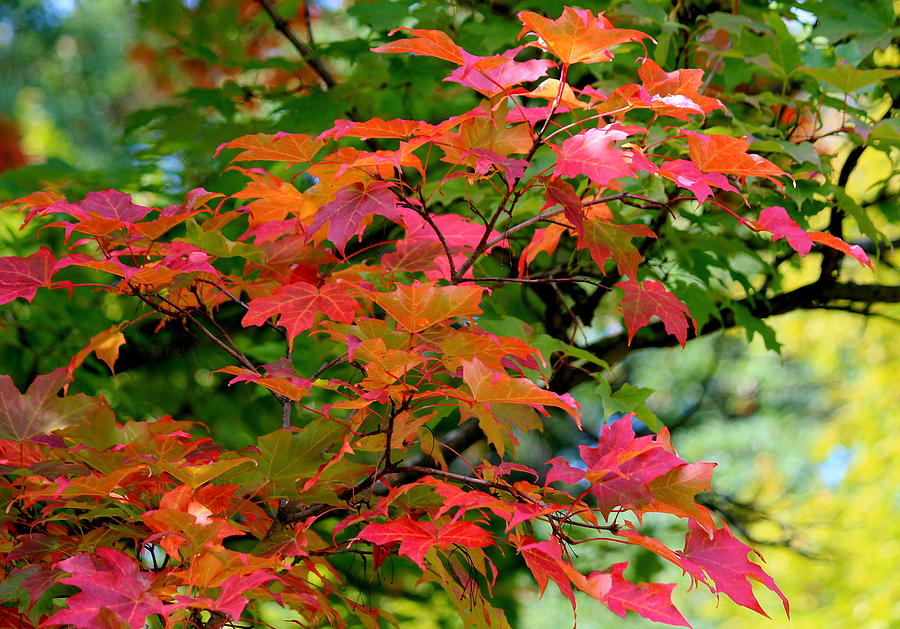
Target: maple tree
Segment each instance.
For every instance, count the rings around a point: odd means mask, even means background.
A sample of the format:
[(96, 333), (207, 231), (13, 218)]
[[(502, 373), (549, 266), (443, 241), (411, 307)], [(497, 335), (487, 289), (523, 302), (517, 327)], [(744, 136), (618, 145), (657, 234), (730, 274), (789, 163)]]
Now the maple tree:
[[(392, 619), (385, 610), (361, 604), (344, 586), (340, 558), (359, 556), (381, 575), (389, 558), (396, 555), (417, 565), (421, 579), (442, 588), (468, 626), (507, 627), (503, 613), (489, 602), (499, 556), (520, 556), (543, 592), (551, 580), (575, 607), (574, 591), (582, 591), (622, 616), (629, 609), (653, 621), (690, 626), (670, 600), (673, 584), (631, 583), (621, 562), (589, 571), (577, 570), (572, 555), (577, 544), (623, 544), (645, 548), (736, 603), (765, 614), (750, 587), (754, 581), (788, 599), (725, 523), (694, 499), (710, 487), (714, 464), (681, 460), (661, 426), (654, 435), (635, 435), (630, 415), (602, 427), (596, 446), (581, 446), (579, 461), (554, 458), (546, 475), (504, 459), (465, 460), (454, 434), (475, 426), (499, 457), (514, 457), (520, 434), (539, 430), (545, 421), (582, 423), (580, 406), (566, 391), (573, 379), (599, 377), (582, 363), (604, 361), (562, 339), (543, 350), (529, 329), (516, 336), (492, 328), (484, 310), (510, 284), (559, 293), (559, 287), (582, 287), (561, 317), (576, 320), (579, 302), (617, 301), (628, 343), (639, 343), (645, 327), (662, 328), (669, 344), (717, 326), (697, 313), (644, 258), (672, 220), (745, 235), (754, 242), (783, 239), (802, 257), (818, 242), (833, 265), (846, 255), (871, 268), (867, 252), (834, 233), (805, 230), (782, 205), (741, 207), (744, 189), (780, 191), (791, 182), (780, 165), (750, 151), (747, 139), (700, 130), (705, 115), (726, 108), (719, 99), (701, 94), (702, 70), (665, 71), (648, 57), (639, 62), (637, 81), (606, 92), (569, 80), (586, 64), (608, 64), (622, 45), (646, 49), (652, 37), (635, 29), (615, 27), (604, 15), (567, 7), (557, 19), (522, 11), (521, 46), (493, 56), (473, 55), (440, 30), (400, 29), (377, 53), (432, 57), (448, 64), (448, 80), (483, 96), (479, 105), (440, 121), (395, 119), (341, 120), (317, 135), (284, 132), (244, 135), (217, 148), (247, 182), (231, 196), (196, 188), (178, 204), (153, 209), (116, 190), (93, 192), (74, 202), (54, 192), (37, 192), (10, 203), (30, 220), (64, 231), (66, 249), (0, 259), (0, 303), (36, 299), (42, 292), (95, 289), (140, 302), (146, 312), (95, 335), (67, 365), (35, 378), (22, 395), (7, 375), (0, 380), (3, 493), (10, 507), (3, 516), (3, 571), (17, 608), (1, 608), (19, 626), (224, 626), (268, 600), (295, 612), (305, 625), (377, 626)], [(169, 418), (119, 422), (102, 397), (59, 395), (92, 352), (113, 370), (131, 326), (146, 320), (190, 327), (213, 342), (232, 362), (213, 365), (235, 385), (263, 387), (280, 405), (282, 427), (239, 451), (193, 435), (195, 423)], [(244, 311), (236, 330), (255, 326), (283, 341), (282, 356), (264, 363), (234, 339), (221, 313), (235, 307)], [(687, 520), (683, 550), (674, 550), (640, 531), (643, 514), (665, 513)], [(314, 344), (327, 359), (312, 366), (296, 358), (297, 349)], [(73, 586), (63, 609), (54, 606), (59, 584)], [(535, 261), (561, 253), (569, 260), (535, 270)]]

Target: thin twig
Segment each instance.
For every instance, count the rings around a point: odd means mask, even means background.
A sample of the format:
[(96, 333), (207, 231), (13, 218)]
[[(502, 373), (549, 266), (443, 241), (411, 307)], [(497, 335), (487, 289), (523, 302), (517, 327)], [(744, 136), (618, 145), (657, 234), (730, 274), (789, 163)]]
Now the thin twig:
[(319, 58), (313, 56), (313, 50), (294, 33), (288, 22), (279, 15), (274, 8), (270, 0), (256, 0), (272, 20), (274, 26), (293, 46), (300, 54), (303, 58), (304, 62), (308, 64), (320, 78), (328, 90), (332, 88), (336, 85), (335, 79), (324, 65)]
[(510, 283), (536, 284), (541, 283), (584, 283), (591, 284), (606, 290), (612, 290), (610, 287), (590, 278), (580, 277), (556, 277), (534, 278), (515, 278), (493, 277), (479, 277), (475, 278), (461, 278), (459, 282), (487, 282)]
[(345, 352), (340, 355), (328, 361), (315, 370), (309, 378), (311, 380), (315, 380), (323, 373), (332, 367), (346, 361), (349, 352)]

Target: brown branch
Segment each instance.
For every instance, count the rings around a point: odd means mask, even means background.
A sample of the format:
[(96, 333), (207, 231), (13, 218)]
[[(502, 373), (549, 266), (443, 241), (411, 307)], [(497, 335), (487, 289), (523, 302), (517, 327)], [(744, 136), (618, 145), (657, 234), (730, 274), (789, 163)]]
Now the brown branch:
[(573, 277), (554, 277), (531, 278), (515, 278), (493, 277), (460, 278), (459, 282), (470, 282), (509, 283), (534, 284), (573, 283), (585, 283), (594, 285), (607, 291), (611, 290), (611, 287), (590, 278), (577, 276)]
[[(768, 300), (758, 299), (746, 299), (736, 303), (758, 318), (766, 318), (798, 310), (811, 309), (834, 309), (836, 302), (853, 302), (872, 305), (879, 303), (900, 303), (900, 286), (894, 285), (860, 284), (849, 282), (822, 285), (817, 281), (791, 291), (775, 296)], [(674, 346), (678, 341), (666, 332), (661, 321), (645, 327), (629, 344), (625, 332), (605, 338), (584, 348), (611, 364), (620, 361), (629, 352), (645, 348)], [(549, 389), (558, 392), (568, 391), (576, 385), (589, 379), (593, 367), (578, 369), (565, 367), (553, 376)], [(734, 308), (723, 308), (720, 313), (720, 318), (708, 321), (699, 332), (689, 331), (689, 339), (737, 326)]]
[(256, 0), (272, 20), (274, 26), (292, 45), (300, 54), (303, 58), (304, 62), (308, 64), (320, 78), (326, 87), (326, 89), (332, 89), (336, 84), (335, 79), (319, 58), (313, 56), (313, 50), (294, 33), (288, 22), (279, 15), (272, 4), (270, 0)]

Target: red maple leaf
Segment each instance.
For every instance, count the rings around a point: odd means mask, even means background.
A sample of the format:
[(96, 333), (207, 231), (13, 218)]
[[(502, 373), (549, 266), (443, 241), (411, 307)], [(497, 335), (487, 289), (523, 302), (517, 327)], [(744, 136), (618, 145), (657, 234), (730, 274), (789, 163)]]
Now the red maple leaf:
[(559, 394), (540, 388), (529, 379), (512, 377), (504, 372), (497, 372), (490, 369), (477, 357), (470, 361), (462, 360), (463, 380), (472, 392), (475, 402), (486, 405), (497, 404), (519, 404), (531, 406), (547, 416), (546, 406), (552, 406), (563, 409), (580, 425), (580, 407), (570, 394)]
[(299, 282), (280, 287), (271, 295), (257, 298), (249, 302), (249, 307), (242, 320), (242, 326), (262, 325), (271, 317), (278, 315), (278, 325), (284, 326), (291, 342), (300, 333), (312, 327), (317, 315), (322, 314), (330, 319), (344, 323), (351, 323), (359, 306), (358, 302), (350, 295), (345, 285), (338, 283), (328, 283), (319, 287), (305, 282)]
[(625, 293), (618, 308), (623, 314), (630, 344), (636, 331), (648, 323), (654, 314), (663, 322), (667, 332), (675, 336), (683, 347), (686, 342), (689, 323), (693, 324), (696, 331), (697, 325), (686, 305), (672, 293), (668, 292), (661, 283), (651, 280), (641, 282), (632, 279), (615, 284)]
[(20, 297), (29, 302), (33, 300), (39, 288), (48, 284), (53, 273), (55, 260), (54, 256), (48, 248), (43, 247), (29, 257), (17, 257), (13, 256), (0, 258), (0, 305), (10, 302)]
[(246, 575), (236, 574), (224, 580), (219, 587), (219, 595), (214, 599), (203, 597), (192, 597), (180, 596), (176, 597), (177, 603), (171, 608), (192, 607), (207, 610), (215, 610), (223, 613), (235, 620), (240, 619), (248, 600), (243, 594), (277, 578), (261, 569)]
[(621, 562), (613, 565), (605, 571), (592, 573), (586, 577), (583, 590), (604, 604), (613, 612), (622, 617), (626, 617), (626, 611), (631, 610), (650, 620), (678, 626), (691, 627), (688, 622), (672, 603), (671, 594), (676, 584), (638, 583), (634, 584), (625, 579), (623, 574), (628, 562)]
[(654, 498), (650, 503), (635, 510), (639, 517), (644, 512), (656, 512), (669, 513), (694, 520), (705, 530), (711, 534), (715, 529), (715, 523), (709, 511), (695, 501), (697, 493), (711, 491), (711, 479), (716, 463), (696, 462), (682, 464), (651, 480), (648, 486)]
[(678, 552), (681, 567), (694, 578), (707, 584), (714, 593), (725, 593), (736, 603), (767, 616), (753, 593), (750, 580), (754, 580), (761, 583), (774, 592), (782, 599), (785, 611), (789, 615), (789, 602), (770, 576), (757, 564), (748, 560), (748, 554), (753, 553), (761, 557), (758, 552), (736, 539), (726, 527), (715, 530), (711, 536), (695, 522), (689, 520), (684, 552)]
[(385, 523), (373, 523), (366, 526), (359, 532), (359, 538), (380, 546), (400, 542), (399, 552), (407, 556), (424, 570), (425, 566), (424, 557), (432, 547), (437, 546), (444, 549), (454, 544), (472, 548), (483, 547), (494, 544), (488, 532), (472, 522), (466, 521), (454, 522), (444, 525), (439, 531), (431, 521), (417, 521), (407, 516)]
[(43, 622), (40, 626), (70, 624), (86, 629), (103, 629), (108, 626), (101, 614), (105, 609), (112, 613), (116, 619), (134, 629), (143, 629), (148, 616), (155, 614), (166, 615), (167, 611), (162, 603), (148, 591), (152, 582), (152, 574), (140, 572), (134, 560), (120, 551), (105, 547), (98, 547), (93, 554), (83, 553), (60, 562), (56, 565), (72, 575), (58, 581), (81, 588), (81, 592), (67, 598), (67, 608), (59, 611)]
[(672, 72), (667, 72), (649, 58), (645, 58), (638, 72), (644, 87), (651, 97), (650, 105), (653, 110), (662, 115), (667, 115), (687, 121), (685, 110), (693, 110), (693, 113), (708, 113), (726, 107), (718, 99), (700, 95), (699, 90), (703, 83), (703, 69), (679, 69)]
[(701, 171), (694, 162), (687, 160), (667, 160), (659, 168), (659, 174), (673, 180), (676, 184), (693, 192), (700, 204), (713, 195), (712, 186), (739, 194), (738, 190), (734, 188), (725, 176), (719, 173), (706, 173)]
[(554, 20), (529, 11), (522, 11), (517, 15), (524, 26), (518, 37), (528, 33), (536, 35), (539, 39), (526, 45), (537, 47), (554, 55), (567, 64), (580, 62), (591, 63), (610, 61), (613, 55), (607, 49), (618, 44), (653, 38), (645, 33), (636, 30), (615, 28), (602, 14), (595, 16), (589, 11), (565, 7), (560, 17)]
[(375, 181), (367, 184), (357, 183), (346, 186), (336, 193), (334, 200), (320, 207), (307, 230), (311, 236), (327, 222), (329, 226), (327, 236), (342, 254), (348, 240), (354, 235), (361, 235), (365, 227), (362, 220), (372, 214), (379, 214), (399, 223), (402, 215), (402, 207), (398, 205), (397, 198), (392, 190), (392, 184), (382, 181)]
[(575, 468), (560, 456), (548, 462), (551, 467), (546, 479), (547, 484), (558, 481), (573, 485), (586, 480), (591, 484), (589, 490), (596, 500), (599, 509), (605, 516), (617, 509), (631, 510), (639, 515), (651, 511), (669, 513), (698, 520), (708, 531), (715, 528), (708, 511), (694, 502), (694, 496), (701, 491), (709, 491), (709, 481), (714, 464), (706, 463), (688, 464), (678, 457), (668, 440), (668, 433), (663, 428), (658, 435), (636, 437), (631, 425), (632, 415), (626, 416), (602, 427), (597, 447), (580, 446), (579, 450), (585, 469)]
[[(406, 236), (396, 243), (396, 251), (385, 255), (380, 260), (387, 269), (402, 269), (407, 272), (423, 272), (428, 280), (450, 279), (450, 265), (447, 256), (448, 250), (456, 268), (460, 267), (479, 241), (484, 232), (485, 227), (457, 214), (442, 214), (430, 216), (430, 222), (425, 220), (419, 213), (407, 210), (403, 215), (402, 220), (406, 227)], [(500, 235), (493, 229), (490, 235), (491, 240)], [(508, 246), (508, 241), (502, 241), (495, 246)], [(465, 277), (471, 277), (473, 272), (470, 268)], [(443, 236), (443, 243), (438, 236), (435, 229)], [(492, 251), (492, 246), (486, 253)]]
[(620, 126), (613, 124), (601, 128), (589, 129), (565, 140), (562, 145), (552, 147), (558, 156), (554, 176), (563, 176), (574, 177), (580, 175), (587, 175), (591, 181), (604, 187), (614, 180), (625, 177), (632, 177), (635, 173), (631, 166), (625, 159), (627, 152), (615, 147), (614, 142), (627, 138), (630, 134)]
[(510, 538), (517, 545), (517, 549), (524, 559), (538, 584), (542, 596), (550, 579), (556, 583), (560, 590), (570, 601), (573, 609), (577, 606), (571, 584), (571, 575), (581, 576), (568, 564), (562, 559), (562, 548), (558, 540), (554, 539), (539, 542), (528, 536), (522, 535), (516, 539)]
[(332, 128), (320, 134), (316, 139), (338, 139), (346, 136), (364, 139), (379, 138), (385, 138), (404, 139), (422, 132), (430, 132), (434, 131), (433, 125), (423, 121), (399, 119), (385, 120), (377, 117), (360, 122), (343, 119), (336, 120)]

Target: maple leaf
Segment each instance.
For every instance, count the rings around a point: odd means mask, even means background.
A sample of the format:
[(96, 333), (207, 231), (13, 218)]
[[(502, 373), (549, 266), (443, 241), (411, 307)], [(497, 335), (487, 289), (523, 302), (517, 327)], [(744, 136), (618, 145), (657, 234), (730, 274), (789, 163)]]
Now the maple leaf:
[[(308, 194), (301, 193), (294, 185), (264, 171), (247, 170), (237, 167), (232, 167), (250, 178), (244, 189), (231, 195), (234, 199), (256, 199), (245, 206), (245, 211), (249, 211), (251, 216), (251, 226), (276, 220), (282, 220), (291, 214), (304, 219), (311, 217), (316, 208), (315, 204), (308, 198)], [(219, 226), (208, 222), (203, 225), (205, 232)]]
[(494, 543), (486, 531), (472, 522), (462, 521), (449, 523), (438, 530), (432, 522), (415, 520), (407, 516), (385, 523), (370, 523), (358, 533), (358, 538), (382, 546), (398, 542), (400, 543), (399, 551), (411, 559), (424, 570), (426, 568), (425, 555), (432, 547), (437, 546), (444, 549), (454, 544), (469, 548), (485, 547)]
[(278, 361), (260, 366), (266, 375), (255, 372), (243, 367), (229, 366), (216, 371), (226, 373), (237, 376), (228, 382), (229, 386), (241, 382), (253, 382), (270, 390), (280, 394), (294, 401), (298, 401), (307, 395), (312, 386), (312, 381), (300, 378), (287, 358), (283, 358)]
[(20, 297), (29, 302), (33, 300), (39, 288), (48, 285), (54, 270), (55, 258), (48, 248), (43, 247), (29, 257), (0, 257), (0, 305), (8, 303)]
[(121, 330), (127, 322), (123, 322), (93, 336), (88, 345), (77, 353), (70, 361), (68, 367), (69, 377), (83, 362), (87, 356), (93, 353), (108, 366), (111, 372), (115, 373), (114, 366), (119, 354), (119, 348), (127, 342)]
[(589, 11), (565, 6), (560, 17), (554, 20), (529, 11), (521, 11), (517, 16), (524, 25), (518, 37), (532, 32), (539, 39), (526, 45), (537, 47), (557, 56), (563, 63), (593, 63), (610, 61), (613, 55), (607, 50), (614, 45), (629, 42), (635, 42), (653, 38), (641, 31), (615, 28), (602, 14), (595, 16)]
[(544, 178), (542, 182), (545, 189), (546, 202), (543, 208), (545, 210), (556, 205), (561, 205), (564, 210), (564, 215), (568, 222), (578, 233), (586, 215), (585, 208), (574, 188), (569, 182), (560, 179), (550, 178)]
[(509, 376), (504, 372), (492, 371), (477, 357), (470, 361), (462, 360), (463, 370), (463, 380), (470, 389), (476, 403), (487, 405), (496, 404), (519, 404), (531, 406), (546, 415), (545, 406), (553, 406), (562, 409), (572, 416), (580, 428), (580, 407), (569, 394), (560, 395), (540, 388), (527, 378), (517, 378)]
[(340, 283), (328, 283), (318, 287), (306, 282), (298, 282), (285, 286), (281, 286), (270, 296), (259, 297), (250, 301), (248, 309), (242, 320), (242, 326), (262, 325), (271, 317), (278, 315), (277, 324), (284, 326), (290, 342), (300, 333), (312, 327), (317, 315), (322, 314), (335, 321), (351, 323), (359, 306), (358, 302), (350, 295), (346, 286)]
[[(146, 511), (140, 517), (152, 531), (164, 537), (158, 544), (172, 557), (179, 558), (179, 548), (187, 543), (196, 549), (203, 547), (211, 548), (219, 545), (227, 537), (243, 533), (218, 513), (228, 509), (228, 500), (237, 487), (233, 485), (206, 485), (195, 489), (187, 485), (179, 485), (164, 494), (160, 500), (158, 509)], [(181, 467), (182, 478), (198, 485), (217, 476), (216, 472), (222, 473), (248, 460), (231, 459), (213, 469), (190, 470), (191, 466)], [(164, 466), (169, 471), (174, 471), (174, 465)]]
[(133, 203), (131, 196), (113, 189), (88, 193), (84, 200), (74, 203), (59, 201), (44, 209), (44, 213), (56, 212), (65, 213), (77, 219), (77, 223), (63, 222), (67, 238), (75, 228), (82, 233), (97, 236), (105, 236), (118, 229), (127, 229), (145, 218), (151, 209)]
[(168, 231), (174, 227), (199, 214), (209, 210), (204, 207), (211, 199), (224, 197), (223, 194), (209, 192), (202, 188), (197, 188), (186, 193), (184, 203), (177, 205), (170, 205), (159, 212), (156, 218), (133, 225), (133, 231), (146, 237), (151, 240), (157, 240)]
[[(512, 154), (526, 154), (533, 145), (532, 132), (528, 125), (522, 124), (508, 126), (506, 120), (508, 109), (507, 102), (504, 100), (491, 111), (469, 117), (462, 120), (456, 133), (447, 132), (435, 138), (446, 155), (441, 160), (454, 164), (473, 166), (477, 164), (479, 154), (473, 151), (488, 151), (501, 157), (506, 157)], [(474, 110), (476, 113), (484, 109), (479, 107)]]
[(418, 55), (431, 56), (461, 65), (465, 63), (464, 50), (454, 42), (447, 34), (442, 31), (426, 29), (417, 29), (402, 27), (393, 30), (388, 34), (392, 35), (400, 31), (409, 33), (413, 38), (395, 40), (371, 49), (373, 52), (384, 53), (410, 53)]
[(453, 71), (444, 80), (458, 83), (475, 90), (489, 98), (501, 93), (508, 92), (510, 87), (526, 82), (533, 81), (545, 75), (548, 69), (556, 65), (553, 61), (536, 59), (520, 62), (513, 59), (523, 49), (519, 47), (503, 52), (500, 56), (488, 57), (480, 57), (464, 53), (465, 63)]
[[(672, 72), (666, 72), (651, 59), (645, 58), (638, 72), (644, 87), (651, 96), (651, 107), (658, 113), (675, 117), (684, 120), (688, 119), (682, 110), (694, 108), (699, 113), (708, 113), (720, 109), (726, 109), (719, 99), (700, 95), (699, 90), (703, 84), (703, 69), (679, 69)], [(687, 103), (677, 97), (688, 100)]]
[(842, 252), (853, 257), (869, 268), (874, 271), (874, 268), (865, 251), (859, 245), (851, 245), (837, 237), (825, 232), (814, 231), (809, 233), (810, 238), (814, 241)]
[(709, 511), (695, 502), (697, 493), (711, 491), (711, 479), (716, 463), (695, 462), (682, 464), (651, 480), (648, 487), (654, 498), (649, 506), (639, 508), (638, 513), (651, 511), (669, 513), (693, 520), (711, 535), (716, 526)]
[(629, 163), (624, 158), (627, 152), (614, 147), (614, 142), (627, 138), (630, 134), (616, 123), (600, 128), (590, 129), (566, 139), (561, 146), (552, 146), (558, 157), (553, 177), (565, 176), (572, 177), (585, 174), (594, 183), (604, 186), (617, 179), (634, 176), (635, 172)]
[(758, 155), (748, 153), (749, 143), (745, 138), (739, 138), (718, 134), (705, 134), (688, 130), (682, 130), (688, 139), (689, 153), (692, 160), (701, 171), (748, 176), (764, 177), (781, 187), (781, 182), (774, 178), (787, 175), (783, 170), (768, 160)]
[(809, 234), (790, 218), (785, 208), (778, 206), (771, 206), (761, 211), (760, 217), (756, 223), (757, 228), (772, 232), (773, 242), (785, 237), (790, 246), (802, 256), (808, 254), (813, 244)]
[(588, 108), (588, 104), (578, 99), (572, 87), (553, 78), (549, 78), (541, 82), (538, 87), (522, 95), (523, 97), (534, 98), (541, 98), (550, 101), (552, 108), (552, 102), (569, 110)]
[[(406, 235), (396, 243), (396, 250), (382, 257), (382, 264), (389, 269), (402, 269), (408, 272), (424, 272), (427, 279), (434, 281), (440, 279), (451, 279), (450, 266), (447, 254), (448, 249), (456, 269), (462, 265), (484, 233), (484, 227), (473, 222), (457, 214), (443, 214), (430, 216), (430, 222), (425, 220), (418, 212), (408, 211), (403, 214), (402, 220), (406, 227)], [(492, 239), (500, 235), (493, 229), (490, 235)], [(470, 278), (474, 272), (470, 268), (465, 276)], [(443, 237), (443, 241), (437, 236), (436, 229)], [(497, 246), (508, 246), (508, 243), (502, 242)]]
[[(689, 475), (671, 477), (673, 471), (684, 467), (685, 462), (678, 458), (668, 441), (668, 432), (664, 429), (656, 436), (635, 437), (631, 424), (633, 416), (629, 414), (616, 421), (603, 425), (597, 447), (578, 446), (585, 469), (574, 468), (564, 459), (559, 457), (549, 461), (551, 469), (546, 478), (546, 484), (559, 481), (574, 485), (586, 479), (590, 484), (589, 490), (596, 500), (599, 510), (606, 516), (617, 509), (627, 509), (640, 513), (656, 510), (690, 517), (695, 514), (708, 515), (701, 507), (692, 508), (693, 497), (700, 489), (701, 483)], [(668, 499), (676, 500), (674, 504), (667, 504)]]
[(60, 578), (60, 582), (75, 586), (83, 591), (67, 598), (67, 608), (59, 611), (41, 623), (41, 626), (68, 624), (87, 629), (104, 629), (107, 625), (101, 615), (104, 610), (112, 614), (113, 618), (135, 629), (143, 629), (149, 616), (156, 614), (167, 615), (167, 611), (162, 602), (149, 592), (152, 582), (152, 575), (139, 570), (134, 560), (120, 551), (106, 547), (97, 547), (93, 554), (83, 553), (57, 563), (58, 567), (68, 572), (72, 576)]
[(176, 596), (176, 604), (171, 608), (190, 607), (221, 612), (234, 620), (239, 620), (249, 599), (243, 594), (277, 578), (263, 570), (257, 570), (247, 575), (237, 574), (229, 577), (219, 585), (219, 595), (214, 599), (203, 597)]
[(626, 617), (626, 611), (631, 610), (652, 621), (667, 623), (672, 625), (690, 627), (688, 622), (672, 603), (670, 596), (676, 584), (638, 583), (634, 584), (626, 580), (623, 575), (628, 562), (621, 562), (613, 565), (605, 571), (592, 573), (585, 578), (584, 585), (579, 587), (605, 605), (614, 613), (622, 617)]
[[(718, 99), (701, 95), (699, 91), (703, 82), (703, 71), (698, 69), (681, 69), (670, 72), (666, 72), (653, 61), (645, 58), (638, 72), (643, 85), (632, 84), (619, 87), (597, 108), (598, 112), (611, 114), (621, 117), (629, 110), (635, 108), (652, 110), (659, 115), (665, 115), (687, 121), (690, 115), (707, 113), (719, 109), (726, 109)], [(592, 99), (599, 98), (600, 94), (592, 94)]]
[(479, 305), (485, 288), (475, 285), (438, 286), (435, 282), (415, 282), (410, 285), (399, 285), (394, 292), (381, 293), (358, 288), (362, 292), (377, 303), (404, 328), (411, 332), (419, 332), (439, 322), (458, 317), (480, 314), (482, 311)]
[(423, 121), (399, 119), (385, 120), (377, 117), (364, 121), (354, 121), (342, 119), (336, 120), (332, 128), (320, 134), (316, 139), (338, 139), (346, 136), (364, 139), (380, 138), (391, 139), (389, 138), (400, 139), (407, 138), (420, 132), (426, 132), (433, 131), (433, 125)]
[(667, 332), (675, 336), (683, 347), (686, 342), (689, 323), (697, 330), (697, 325), (686, 305), (673, 294), (667, 291), (661, 283), (653, 280), (647, 280), (641, 283), (632, 279), (615, 284), (625, 293), (618, 308), (623, 313), (630, 343), (636, 331), (648, 323), (654, 314), (663, 322)]
[(843, 240), (828, 233), (816, 231), (808, 232), (803, 229), (788, 215), (786, 209), (780, 206), (771, 206), (761, 211), (760, 217), (756, 224), (759, 229), (769, 231), (773, 237), (773, 242), (785, 237), (790, 246), (802, 256), (807, 255), (812, 247), (814, 241), (851, 256), (864, 265), (874, 270), (872, 264), (864, 250), (859, 245), (850, 245)]
[(61, 367), (49, 373), (37, 376), (29, 386), (25, 394), (21, 394), (16, 388), (11, 377), (7, 375), (0, 375), (0, 439), (22, 441), (69, 425), (91, 421), (101, 421), (113, 415), (103, 398), (93, 398), (83, 394), (58, 398), (57, 394), (70, 380), (67, 368)]
[(706, 173), (700, 170), (694, 162), (687, 160), (667, 160), (659, 168), (659, 174), (673, 180), (676, 184), (693, 192), (699, 202), (702, 203), (713, 194), (711, 186), (739, 194), (738, 190), (734, 188), (725, 176), (719, 173)]
[(342, 254), (348, 240), (354, 235), (361, 236), (364, 229), (363, 219), (372, 214), (378, 214), (399, 223), (402, 215), (402, 210), (392, 189), (394, 185), (383, 181), (375, 181), (367, 184), (355, 183), (340, 189), (334, 199), (319, 209), (309, 227), (308, 232), (311, 236), (328, 221), (328, 237)]
[(563, 234), (570, 230), (566, 226), (552, 224), (546, 228), (539, 228), (535, 230), (529, 243), (523, 250), (519, 258), (518, 267), (518, 273), (520, 277), (525, 277), (527, 266), (532, 263), (539, 253), (543, 252), (552, 255), (557, 248), (560, 240)]
[(310, 162), (325, 143), (306, 134), (293, 134), (280, 132), (273, 134), (259, 134), (245, 135), (220, 145), (214, 153), (214, 157), (218, 156), (221, 151), (227, 148), (245, 149), (232, 158), (231, 162), (256, 160), (277, 161), (292, 163)]
[(656, 234), (648, 227), (642, 224), (621, 225), (601, 218), (583, 220), (578, 243), (579, 247), (588, 249), (592, 257), (602, 271), (607, 260), (612, 258), (616, 261), (620, 274), (626, 275), (633, 279), (637, 278), (637, 266), (644, 260), (639, 251), (631, 242), (632, 238), (641, 237), (657, 238)]
[(462, 366), (463, 361), (478, 358), (488, 368), (499, 372), (513, 365), (513, 358), (524, 367), (534, 369), (539, 367), (538, 360), (544, 361), (540, 352), (521, 339), (510, 337), (500, 337), (483, 331), (473, 327), (471, 331), (447, 329), (445, 333), (432, 341), (442, 351), (444, 363), (452, 373)]
[(282, 429), (259, 438), (258, 443), (259, 454), (254, 456), (258, 463), (258, 469), (264, 480), (273, 484), (274, 491), (287, 495), (297, 496), (297, 481), (315, 476), (320, 470), (320, 466), (328, 464), (332, 458), (329, 454), (341, 450), (345, 436), (342, 431), (342, 425), (336, 422), (320, 421), (311, 423), (306, 429), (296, 430)]
[(556, 538), (539, 542), (528, 536), (522, 535), (510, 540), (514, 542), (538, 584), (542, 596), (550, 579), (556, 583), (562, 593), (570, 600), (573, 610), (576, 606), (574, 594), (572, 589), (570, 575), (575, 571), (562, 559), (562, 547)]
[(695, 522), (689, 521), (684, 551), (679, 553), (680, 560), (679, 565), (694, 578), (707, 584), (714, 593), (724, 593), (736, 603), (768, 617), (753, 593), (750, 580), (754, 580), (764, 585), (778, 595), (782, 600), (785, 611), (789, 615), (790, 611), (789, 602), (770, 576), (757, 564), (748, 560), (748, 553), (761, 555), (735, 538), (727, 527), (716, 529), (711, 536)]

